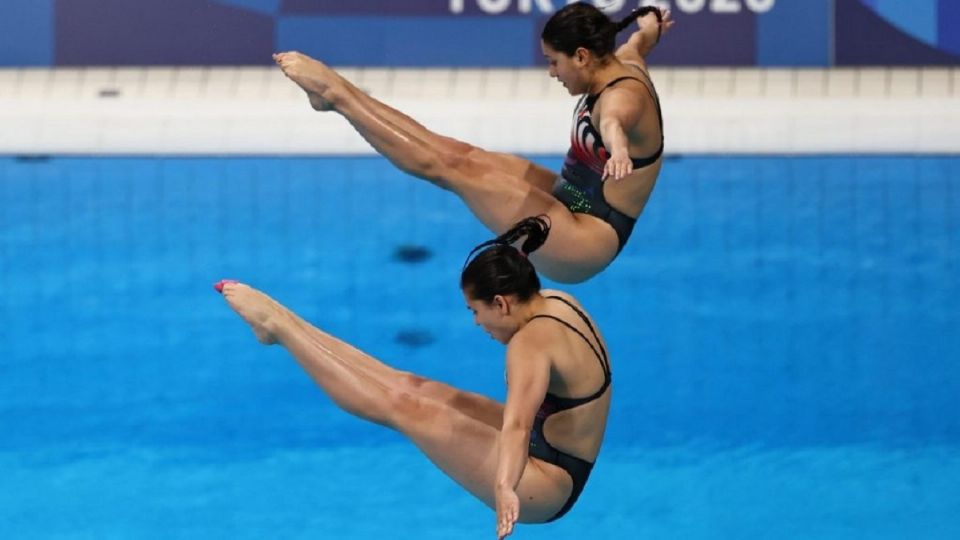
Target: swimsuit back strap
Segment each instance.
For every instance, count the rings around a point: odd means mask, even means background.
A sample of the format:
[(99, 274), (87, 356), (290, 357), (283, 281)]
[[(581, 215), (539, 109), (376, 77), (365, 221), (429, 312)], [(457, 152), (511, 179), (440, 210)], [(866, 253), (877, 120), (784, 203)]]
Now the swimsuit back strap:
[(632, 65), (634, 67), (641, 73), (642, 73), (646, 81), (636, 78), (645, 88), (653, 99), (657, 110), (659, 126), (661, 131), (661, 138), (663, 138), (663, 123), (662, 112), (658, 94), (657, 93), (653, 84), (652, 80), (647, 72), (638, 66)]
[(551, 319), (560, 323), (577, 334), (587, 343), (598, 359), (605, 374), (608, 375), (608, 370), (604, 358), (597, 349), (582, 332), (563, 319), (552, 315), (543, 314), (532, 316), (530, 320), (541, 318)]
[[(560, 296), (552, 295), (545, 298), (559, 300), (572, 309), (583, 321), (587, 326), (594, 338), (600, 351), (599, 354), (584, 334), (575, 329), (591, 347), (601, 361), (605, 373), (609, 375), (610, 371), (608, 354), (603, 345), (596, 330), (589, 319), (584, 312), (571, 302)], [(567, 326), (573, 328), (569, 324), (564, 322)]]

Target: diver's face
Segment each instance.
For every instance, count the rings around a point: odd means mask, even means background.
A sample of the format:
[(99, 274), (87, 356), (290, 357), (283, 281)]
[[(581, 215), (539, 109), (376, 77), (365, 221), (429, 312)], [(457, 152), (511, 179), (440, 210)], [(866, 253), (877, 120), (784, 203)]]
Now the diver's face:
[(566, 88), (570, 94), (575, 95), (581, 94), (586, 91), (586, 87), (582, 80), (582, 69), (583, 59), (577, 54), (570, 56), (555, 50), (543, 41), (541, 41), (541, 49), (548, 63), (548, 70), (550, 77), (557, 79)]
[(516, 328), (509, 316), (509, 309), (505, 298), (498, 295), (489, 303), (472, 298), (464, 291), (464, 298), (468, 308), (473, 314), (475, 324), (481, 327), (494, 339), (501, 343), (507, 343), (515, 332)]

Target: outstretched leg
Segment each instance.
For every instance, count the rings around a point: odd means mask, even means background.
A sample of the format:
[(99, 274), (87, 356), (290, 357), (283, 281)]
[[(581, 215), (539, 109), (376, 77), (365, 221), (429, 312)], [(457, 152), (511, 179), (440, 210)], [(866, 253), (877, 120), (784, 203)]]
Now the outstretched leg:
[[(617, 253), (617, 238), (612, 228), (595, 217), (572, 213), (548, 192), (534, 185), (547, 182), (540, 173), (521, 164), (505, 165), (503, 161), (486, 159), (484, 154), (461, 152), (404, 115), (391, 113), (384, 108), (372, 105), (376, 100), (362, 93), (324, 64), (298, 53), (282, 53), (275, 57), (286, 75), (305, 90), (316, 108), (337, 110), (380, 153), (402, 170), (456, 193), (486, 227), (499, 235), (522, 218), (542, 214), (548, 215), (554, 227), (544, 247), (534, 255), (534, 262), (542, 273), (557, 281), (576, 282), (589, 278), (608, 264)], [(529, 173), (540, 179), (532, 181), (525, 179)]]
[[(508, 175), (519, 177), (533, 186), (546, 192), (550, 192), (556, 177), (555, 173), (526, 159), (511, 154), (488, 151), (465, 142), (433, 132), (412, 118), (398, 110), (372, 97), (335, 71), (318, 62), (324, 69), (320, 72), (336, 82), (341, 91), (349, 94), (362, 107), (399, 129), (443, 152), (466, 156), (486, 163)], [(314, 110), (323, 111), (334, 110), (334, 103), (325, 99), (315, 92), (304, 88)], [(286, 70), (290, 67), (293, 72), (299, 71), (289, 65), (305, 57), (296, 53), (279, 53), (274, 55), (275, 60)]]
[(398, 110), (374, 98), (354, 85), (347, 79), (339, 77), (345, 88), (360, 104), (404, 131), (445, 152), (462, 155), (475, 160), (487, 163), (495, 169), (500, 171), (506, 175), (520, 178), (532, 186), (547, 193), (551, 192), (556, 177), (556, 173), (516, 155), (485, 150), (472, 144), (433, 132), (412, 118)]
[[(264, 294), (243, 284), (229, 283), (222, 287), (222, 292), (229, 305), (250, 325), (259, 340), (266, 344), (278, 343), (283, 345), (337, 405), (354, 415), (397, 430), (410, 438), (437, 466), (471, 493), (493, 508), (499, 430), (440, 402), (388, 386), (375, 376), (371, 367), (376, 360), (313, 327)], [(516, 489), (521, 501), (521, 521), (540, 522), (552, 517), (570, 494), (571, 481), (564, 471), (555, 466), (530, 460)], [(357, 365), (367, 365), (369, 369), (357, 369)]]
[(326, 343), (326, 347), (339, 357), (351, 359), (351, 367), (361, 372), (367, 377), (378, 380), (381, 385), (398, 391), (429, 399), (453, 408), (463, 414), (492, 427), (499, 431), (502, 427), (503, 405), (485, 396), (475, 393), (461, 390), (444, 383), (426, 378), (410, 372), (401, 371), (381, 362), (357, 349), (350, 344), (334, 339), (330, 340), (328, 335), (312, 325), (307, 324), (302, 327), (312, 341)]

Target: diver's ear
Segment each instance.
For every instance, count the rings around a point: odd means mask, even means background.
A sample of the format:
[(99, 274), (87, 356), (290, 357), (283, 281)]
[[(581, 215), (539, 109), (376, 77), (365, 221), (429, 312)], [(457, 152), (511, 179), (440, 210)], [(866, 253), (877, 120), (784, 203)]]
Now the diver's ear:
[(587, 64), (592, 55), (590, 51), (584, 47), (578, 47), (572, 56), (576, 64), (580, 66)]
[(505, 316), (509, 315), (511, 306), (508, 300), (505, 296), (501, 295), (495, 295), (493, 299), (493, 303), (496, 307), (500, 315)]

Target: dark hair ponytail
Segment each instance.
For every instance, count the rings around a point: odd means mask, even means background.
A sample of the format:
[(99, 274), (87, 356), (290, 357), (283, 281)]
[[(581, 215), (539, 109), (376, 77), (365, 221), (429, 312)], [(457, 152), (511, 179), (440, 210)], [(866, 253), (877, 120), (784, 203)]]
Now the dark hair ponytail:
[(661, 10), (654, 6), (646, 6), (635, 9), (616, 25), (616, 33), (618, 33), (632, 24), (636, 20), (650, 13), (654, 13), (658, 23), (657, 35), (656, 42), (659, 42), (661, 32), (661, 28), (658, 24), (663, 22), (662, 16), (663, 17)]
[(625, 29), (637, 19), (651, 12), (655, 12), (659, 21), (662, 17), (658, 8), (651, 6), (646, 6), (635, 9), (622, 20), (615, 23), (597, 7), (582, 1), (566, 6), (555, 13), (547, 22), (541, 34), (541, 39), (554, 50), (572, 56), (578, 48), (586, 48), (600, 58), (614, 53), (616, 34)]
[[(468, 256), (461, 275), (460, 286), (470, 297), (490, 303), (496, 295), (516, 295), (521, 302), (527, 300), (540, 290), (541, 284), (535, 269), (527, 256), (545, 243), (550, 229), (549, 217), (542, 215), (524, 219), (496, 238), (482, 243), (475, 247)], [(512, 245), (525, 238), (519, 249)]]

